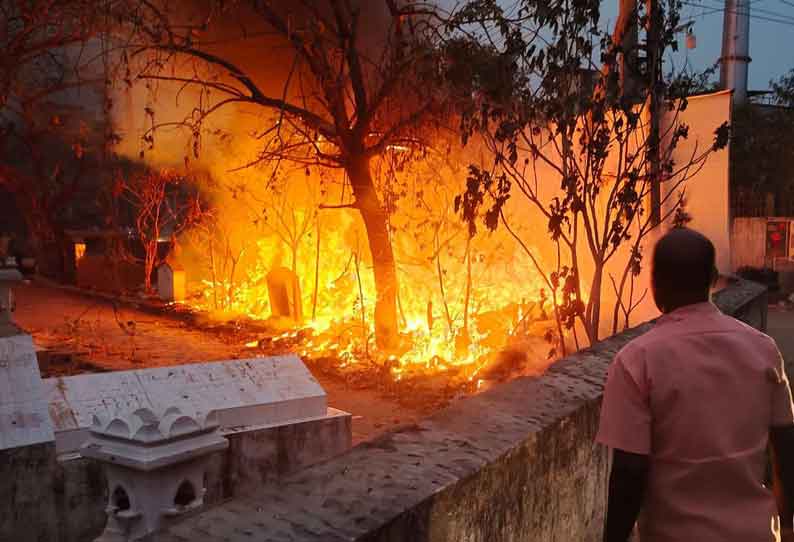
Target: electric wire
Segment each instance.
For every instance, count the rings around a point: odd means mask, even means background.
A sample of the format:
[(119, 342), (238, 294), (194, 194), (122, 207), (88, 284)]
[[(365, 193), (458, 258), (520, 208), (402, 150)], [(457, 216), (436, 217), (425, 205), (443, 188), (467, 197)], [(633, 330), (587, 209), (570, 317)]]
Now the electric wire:
[[(789, 26), (794, 26), (794, 17), (788, 19), (788, 16), (781, 14), (777, 14), (779, 17), (774, 17), (762, 15), (756, 15), (750, 12), (749, 17), (751, 19), (759, 20), (781, 24)], [(717, 8), (710, 8), (703, 4), (682, 0), (681, 4), (693, 7), (706, 8), (706, 11), (694, 16), (699, 17), (719, 12), (726, 12), (734, 14), (739, 14), (740, 12), (729, 10), (723, 7)], [(784, 19), (779, 18), (784, 16)], [(765, 13), (768, 10), (764, 10)]]

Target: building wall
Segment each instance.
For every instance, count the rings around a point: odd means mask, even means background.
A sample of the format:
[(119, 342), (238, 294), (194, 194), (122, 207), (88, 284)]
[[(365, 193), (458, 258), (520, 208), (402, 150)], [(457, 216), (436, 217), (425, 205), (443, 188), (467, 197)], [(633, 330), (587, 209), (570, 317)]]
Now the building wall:
[[(730, 275), (735, 269), (732, 264), (729, 157), (731, 149), (725, 148), (709, 154), (702, 167), (689, 172), (691, 178), (684, 184), (685, 210), (691, 218), (687, 226), (704, 234), (713, 242), (716, 252), (716, 264), (721, 273)], [(686, 109), (678, 115), (677, 122), (688, 126), (689, 136), (679, 142), (673, 154), (674, 168), (679, 168), (704, 152), (714, 143), (716, 129), (731, 119), (731, 91), (721, 91), (714, 93), (690, 97)], [(637, 283), (637, 291), (646, 291), (650, 286), (650, 258), (655, 242), (672, 227), (669, 223), (649, 233), (643, 244), (642, 251), (645, 256)], [(657, 316), (659, 312), (651, 295), (646, 295), (643, 301), (633, 313), (631, 321), (634, 326)], [(663, 123), (662, 134), (668, 133), (668, 126), (677, 119), (667, 117)], [(662, 185), (662, 198), (671, 193), (671, 187)], [(669, 198), (662, 211), (670, 210), (670, 204), (675, 199)], [(617, 259), (619, 265), (626, 256), (624, 249)]]
[[(729, 148), (711, 153), (703, 166), (686, 184), (686, 210), (693, 217), (689, 226), (707, 236), (715, 244), (718, 268), (725, 274), (731, 271), (731, 237), (729, 175)], [(687, 108), (680, 114), (680, 120), (689, 127), (689, 137), (679, 143), (673, 154), (674, 159), (679, 166), (705, 150), (714, 142), (714, 131), (725, 122), (730, 123), (732, 98), (731, 91), (721, 91), (716, 93), (708, 94), (689, 98)]]
[[(290, 540), (297, 542), (357, 541), (362, 542), (503, 542), (512, 541), (542, 542), (600, 542), (605, 515), (609, 464), (607, 450), (594, 443), (607, 368), (617, 351), (630, 340), (651, 328), (651, 322), (610, 338), (555, 364), (542, 377), (518, 379), (457, 402), (416, 425), (384, 435), (334, 459), (306, 469), (275, 484), (264, 485), (246, 497), (227, 502), (189, 518), (165, 532), (150, 537), (148, 542), (218, 542), (228, 540)], [(765, 288), (739, 280), (715, 296), (715, 302), (725, 312), (763, 330), (767, 306)]]

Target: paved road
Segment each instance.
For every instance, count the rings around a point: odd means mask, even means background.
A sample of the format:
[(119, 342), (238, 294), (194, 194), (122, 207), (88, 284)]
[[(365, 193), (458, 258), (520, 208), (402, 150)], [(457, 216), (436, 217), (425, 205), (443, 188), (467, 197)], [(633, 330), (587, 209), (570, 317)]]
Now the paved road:
[(794, 310), (787, 310), (779, 308), (776, 306), (770, 306), (768, 316), (768, 334), (775, 339), (782, 354), (786, 362), (787, 373), (791, 382), (794, 382), (794, 349)]

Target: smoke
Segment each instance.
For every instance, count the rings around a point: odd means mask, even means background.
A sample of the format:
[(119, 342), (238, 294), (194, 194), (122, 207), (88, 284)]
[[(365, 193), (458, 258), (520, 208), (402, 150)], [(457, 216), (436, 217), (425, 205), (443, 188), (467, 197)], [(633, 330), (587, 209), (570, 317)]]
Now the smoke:
[[(261, 131), (279, 120), (277, 111), (238, 102), (220, 108), (207, 118), (202, 134), (175, 126), (185, 120), (194, 121), (199, 112), (208, 110), (229, 95), (197, 82), (231, 85), (249, 95), (249, 90), (228, 75), (231, 69), (183, 55), (167, 57), (164, 67), (152, 70), (152, 59), (163, 60), (162, 52), (136, 57), (131, 64), (131, 86), (119, 83), (115, 89), (113, 118), (117, 131), (124, 137), (118, 152), (134, 158), (144, 151), (146, 161), (153, 164), (174, 166), (185, 158), (210, 167), (216, 160), (220, 137), (225, 142), (223, 153), (227, 156), (230, 136), (260, 137)], [(163, 4), (164, 13), (176, 30), (188, 28), (197, 49), (219, 59), (243, 73), (264, 95), (295, 104), (326, 117), (321, 85), (338, 83), (318, 79), (282, 33), (278, 31), (248, 2), (221, 3), (211, 0), (183, 0)], [(378, 63), (389, 38), (391, 20), (385, 1), (356, 0), (353, 4), (359, 11), (356, 40), (357, 49), (364, 60), (365, 79), (376, 84)], [(290, 35), (299, 37), (314, 47), (312, 40), (331, 40), (337, 35), (326, 27), (335, 21), (329, 2), (315, 2), (316, 8), (285, 0), (269, 2), (287, 28)], [(336, 69), (339, 51), (329, 47), (326, 53), (328, 64)], [(156, 131), (154, 145), (146, 138), (153, 126), (162, 124), (170, 128)], [(247, 152), (249, 145), (242, 143), (240, 167), (253, 157)], [(195, 82), (163, 81), (167, 76)], [(194, 145), (195, 135), (199, 135), (198, 146)], [(146, 79), (147, 75), (155, 75), (158, 79)]]

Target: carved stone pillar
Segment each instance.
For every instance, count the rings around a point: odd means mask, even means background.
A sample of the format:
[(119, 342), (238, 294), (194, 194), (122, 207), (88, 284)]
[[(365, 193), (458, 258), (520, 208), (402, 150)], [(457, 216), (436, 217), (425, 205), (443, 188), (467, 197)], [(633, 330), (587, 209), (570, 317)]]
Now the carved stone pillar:
[(104, 464), (108, 486), (107, 524), (105, 530), (96, 542), (134, 541), (160, 530), (181, 516), (202, 506), (205, 492), (204, 481), (209, 454), (226, 449), (229, 442), (219, 434), (219, 426), (215, 413), (187, 413), (173, 406), (158, 414), (145, 407), (100, 419), (95, 416), (90, 438), (81, 451), (83, 456), (93, 458)]

